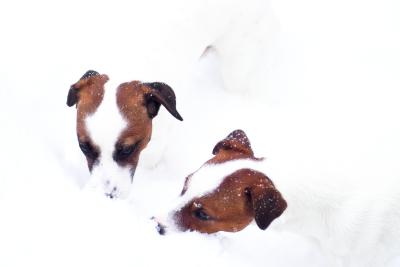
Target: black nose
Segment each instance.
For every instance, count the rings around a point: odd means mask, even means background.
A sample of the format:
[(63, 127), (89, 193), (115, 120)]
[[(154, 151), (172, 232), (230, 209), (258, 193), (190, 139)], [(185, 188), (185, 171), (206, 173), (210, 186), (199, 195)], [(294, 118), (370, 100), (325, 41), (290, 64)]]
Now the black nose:
[(114, 194), (112, 193), (105, 193), (105, 196), (111, 199), (115, 198)]
[(108, 193), (105, 193), (105, 195), (111, 199), (115, 198), (116, 196), (117, 188), (115, 187), (113, 187), (112, 191)]
[(165, 228), (167, 228), (159, 222), (157, 218), (153, 216), (153, 217), (150, 218), (150, 220), (152, 220), (157, 223), (156, 227), (155, 227), (157, 231), (160, 235), (164, 235), (166, 232)]
[(165, 230), (165, 226), (159, 223), (157, 223), (156, 229), (160, 235), (164, 235), (166, 231)]

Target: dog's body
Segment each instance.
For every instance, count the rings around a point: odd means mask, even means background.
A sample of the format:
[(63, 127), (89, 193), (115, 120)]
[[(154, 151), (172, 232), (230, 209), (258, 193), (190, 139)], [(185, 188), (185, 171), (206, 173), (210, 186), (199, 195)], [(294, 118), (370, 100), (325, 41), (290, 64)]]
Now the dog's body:
[(78, 82), (72, 85), (69, 91), (67, 102), (68, 106), (77, 105), (77, 134), (80, 148), (86, 157), (89, 169), (93, 177), (91, 182), (96, 186), (100, 186), (108, 197), (112, 198), (117, 197), (125, 198), (129, 193), (131, 184), (139, 159), (139, 155), (151, 139), (152, 127), (152, 120), (158, 113), (161, 104), (176, 118), (182, 120), (176, 109), (175, 96), (173, 91), (168, 85), (161, 83), (144, 83), (137, 81), (133, 81), (120, 84), (108, 84), (109, 79), (107, 75), (101, 75), (94, 71), (87, 71)]
[(337, 175), (334, 180), (322, 177), (308, 176), (306, 172), (302, 175), (293, 170), (287, 169), (291, 167), (267, 159), (260, 164), (259, 170), (271, 177), (276, 187), (282, 194), (288, 204), (287, 209), (273, 225), (275, 229), (294, 232), (313, 239), (317, 241), (325, 254), (329, 257), (333, 266), (386, 266), (387, 261), (397, 254), (400, 255), (400, 196), (399, 183), (393, 180), (377, 179), (371, 179), (367, 177), (363, 180), (354, 179), (350, 176), (342, 177)]
[(334, 266), (386, 266), (393, 257), (399, 254), (400, 244), (400, 194), (399, 181), (366, 176), (356, 180), (350, 173), (348, 177), (339, 176), (334, 179), (324, 179), (324, 174), (314, 176), (304, 170), (291, 168), (286, 162), (255, 158), (246, 135), (241, 131), (235, 131), (216, 145), (213, 152), (215, 156), (187, 178), (178, 204), (169, 215), (165, 229), (160, 223), (163, 232), (174, 228), (181, 231), (192, 230), (208, 233), (223, 231), (235, 232), (245, 228), (254, 218), (260, 229), (265, 229), (274, 221), (272, 228), (293, 232), (317, 241)]

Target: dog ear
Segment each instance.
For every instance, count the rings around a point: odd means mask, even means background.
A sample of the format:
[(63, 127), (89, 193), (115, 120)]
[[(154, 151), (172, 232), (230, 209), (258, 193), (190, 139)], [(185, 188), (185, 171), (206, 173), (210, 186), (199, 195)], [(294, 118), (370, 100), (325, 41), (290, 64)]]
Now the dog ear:
[(279, 217), (284, 211), (287, 207), (287, 202), (283, 198), (280, 192), (272, 185), (268, 185), (262, 183), (253, 186), (249, 188), (246, 188), (246, 192), (249, 196), (254, 213), (254, 218), (257, 225), (260, 229), (264, 230), (270, 225), (272, 221)]
[(90, 78), (90, 77), (99, 75), (99, 73), (93, 70), (89, 70), (80, 78), (78, 82), (72, 85), (69, 90), (67, 98), (67, 106), (71, 107), (72, 106), (76, 104), (79, 100), (79, 87), (78, 85), (80, 81)]
[(168, 110), (168, 112), (172, 115), (178, 120), (183, 121), (183, 119), (176, 109), (176, 99), (175, 94), (171, 87), (164, 83), (156, 82), (150, 83), (142, 83), (151, 89), (151, 92), (146, 94), (145, 99), (149, 117), (154, 118), (158, 113), (161, 104)]
[(252, 157), (254, 156), (254, 154), (252, 150), (250, 142), (244, 131), (240, 130), (236, 130), (231, 133), (223, 140), (217, 143), (212, 152), (215, 156), (217, 154), (222, 150), (231, 150), (245, 154)]
[(71, 106), (75, 105), (78, 101), (78, 89), (73, 86), (75, 85), (72, 85), (69, 90), (67, 98), (67, 106), (71, 107)]

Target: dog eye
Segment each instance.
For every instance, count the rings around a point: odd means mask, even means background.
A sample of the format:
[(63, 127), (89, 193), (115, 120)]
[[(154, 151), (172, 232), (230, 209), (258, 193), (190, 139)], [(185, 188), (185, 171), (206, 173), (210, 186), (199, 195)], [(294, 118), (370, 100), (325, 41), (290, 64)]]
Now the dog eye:
[(114, 153), (113, 157), (115, 161), (121, 161), (125, 160), (131, 156), (134, 151), (135, 151), (139, 144), (139, 142), (129, 146), (116, 145), (116, 149)]
[(127, 147), (123, 147), (121, 151), (120, 152), (121, 155), (128, 155), (132, 154), (132, 153), (134, 150), (135, 146), (131, 146)]
[(193, 213), (196, 218), (200, 220), (205, 221), (210, 220), (211, 218), (201, 207), (200, 209), (196, 209)]
[(97, 159), (98, 155), (98, 153), (89, 142), (79, 142), (79, 146), (84, 155), (88, 157), (88, 158), (95, 159), (93, 160)]

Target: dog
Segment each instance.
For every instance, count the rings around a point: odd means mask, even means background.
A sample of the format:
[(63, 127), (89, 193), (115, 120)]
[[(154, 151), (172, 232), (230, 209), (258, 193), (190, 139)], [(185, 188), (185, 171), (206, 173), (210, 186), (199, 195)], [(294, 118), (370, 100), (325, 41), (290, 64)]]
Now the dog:
[(88, 167), (95, 184), (102, 187), (106, 196), (113, 198), (126, 198), (129, 194), (132, 181), (139, 159), (140, 154), (151, 139), (152, 129), (152, 119), (157, 115), (161, 105), (165, 107), (170, 114), (179, 120), (183, 120), (176, 108), (176, 97), (171, 87), (166, 84), (159, 82), (144, 83), (139, 81), (126, 82), (114, 87), (108, 83), (109, 77), (89, 69), (75, 84), (70, 87), (67, 98), (67, 103), (69, 107), (76, 105), (77, 111), (77, 118), (76, 127), (79, 146), (86, 158)]
[(306, 174), (299, 174), (284, 163), (280, 165), (269, 159), (255, 157), (249, 140), (244, 131), (236, 130), (215, 145), (213, 151), (214, 157), (209, 160), (196, 171), (187, 177), (179, 198), (167, 216), (156, 218), (158, 233), (163, 234), (173, 231), (194, 231), (210, 234), (222, 231), (235, 232), (242, 230), (254, 221), (262, 231), (268, 228), (293, 232), (316, 241), (332, 266), (385, 266), (400, 250), (400, 188), (394, 184), (377, 179), (369, 180), (366, 176), (362, 184), (354, 183), (348, 178), (327, 181), (321, 177), (311, 177)]

